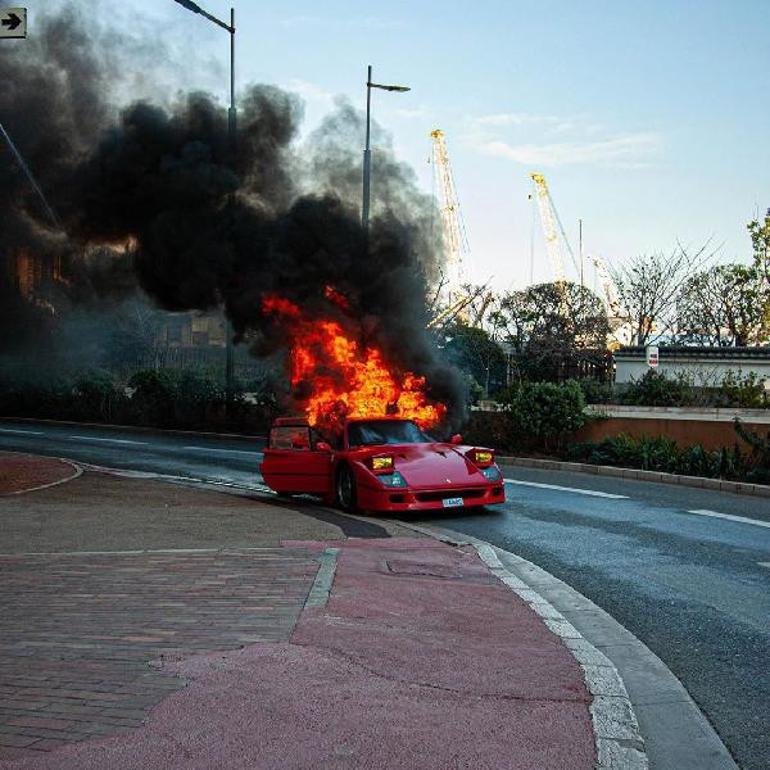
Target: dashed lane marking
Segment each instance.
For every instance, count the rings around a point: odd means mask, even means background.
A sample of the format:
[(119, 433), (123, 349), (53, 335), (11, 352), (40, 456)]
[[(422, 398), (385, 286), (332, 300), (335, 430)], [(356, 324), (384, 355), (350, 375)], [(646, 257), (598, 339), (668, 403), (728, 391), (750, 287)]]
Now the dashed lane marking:
[(102, 438), (79, 435), (70, 435), (64, 437), (71, 440), (103, 442), (129, 445), (147, 445), (148, 442), (139, 441), (124, 439)]
[(758, 526), (766, 528), (770, 528), (770, 522), (766, 521), (762, 521), (745, 517), (722, 513), (704, 509), (687, 510), (688, 513), (709, 517), (724, 519), (736, 522)]
[(0, 428), (1, 433), (19, 434), (30, 435), (43, 435), (43, 432), (39, 431), (33, 431), (18, 429), (14, 429)]
[(509, 479), (504, 479), (506, 484), (511, 484), (560, 491), (575, 493), (590, 496), (611, 499), (628, 499), (628, 496), (580, 488), (575, 488), (549, 484), (534, 482)]
[(251, 457), (259, 457), (263, 456), (263, 452), (254, 451), (218, 449), (203, 447), (185, 446), (181, 449), (189, 451), (196, 451), (208, 453), (234, 454), (239, 455), (243, 455)]

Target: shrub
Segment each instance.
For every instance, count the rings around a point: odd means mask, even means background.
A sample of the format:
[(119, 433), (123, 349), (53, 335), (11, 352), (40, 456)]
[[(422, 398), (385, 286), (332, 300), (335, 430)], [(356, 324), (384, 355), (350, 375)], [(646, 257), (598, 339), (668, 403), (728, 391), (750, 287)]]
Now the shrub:
[(635, 438), (622, 434), (599, 442), (585, 442), (571, 446), (566, 453), (567, 459), (595, 464), (634, 468), (687, 475), (736, 479), (747, 478), (754, 472), (751, 464), (737, 446), (733, 448), (724, 447), (717, 450), (707, 450), (701, 444), (680, 449), (674, 441), (665, 437), (647, 437)]
[(770, 442), (744, 426), (737, 416), (734, 421), (734, 426), (736, 433), (751, 446), (751, 454), (748, 459), (749, 471), (747, 475), (747, 480), (765, 484), (770, 483)]
[(174, 424), (175, 411), (174, 407), (175, 397), (175, 385), (173, 375), (167, 370), (143, 370), (133, 375), (128, 384), (133, 391), (131, 397), (131, 407), (132, 415), (138, 424), (147, 426), (168, 427)]
[(534, 446), (540, 446), (546, 450), (556, 447), (560, 447), (566, 434), (573, 432), (586, 423), (585, 402), (582, 391), (576, 382), (569, 381), (561, 385), (553, 383), (524, 383), (513, 395), (508, 405), (510, 411), (514, 436)]
[(111, 422), (117, 418), (125, 408), (127, 398), (124, 392), (107, 372), (98, 370), (86, 374), (78, 378), (72, 390), (73, 404), (72, 418), (90, 421), (100, 421)]
[(634, 380), (619, 393), (619, 402), (631, 405), (656, 406), (685, 406), (692, 405), (696, 400), (696, 394), (692, 384), (685, 375), (679, 375), (673, 379), (655, 370), (651, 370), (638, 380)]
[(744, 376), (728, 372), (724, 378), (719, 389), (719, 394), (728, 406), (748, 408), (765, 408), (769, 406), (767, 393), (764, 380), (759, 378), (753, 371)]
[(599, 404), (608, 403), (612, 400), (613, 392), (612, 385), (600, 380), (587, 378), (578, 380), (578, 384), (583, 394), (586, 404)]

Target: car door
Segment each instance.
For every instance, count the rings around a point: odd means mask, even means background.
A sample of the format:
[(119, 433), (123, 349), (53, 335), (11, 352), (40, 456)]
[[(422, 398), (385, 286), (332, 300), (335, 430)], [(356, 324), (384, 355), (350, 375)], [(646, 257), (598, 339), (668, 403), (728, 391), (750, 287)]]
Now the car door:
[(271, 429), (261, 468), (261, 472), (267, 485), (276, 492), (285, 493), (304, 493), (322, 495), (327, 494), (331, 487), (331, 453), (328, 448), (317, 449), (315, 437), (307, 425), (285, 426), (275, 426)]

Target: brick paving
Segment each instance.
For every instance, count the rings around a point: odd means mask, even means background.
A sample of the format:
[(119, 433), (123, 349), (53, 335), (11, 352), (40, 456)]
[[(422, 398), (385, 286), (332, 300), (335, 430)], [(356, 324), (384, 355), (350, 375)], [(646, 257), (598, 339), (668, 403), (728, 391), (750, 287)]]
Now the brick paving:
[(75, 469), (72, 464), (53, 458), (42, 458), (18, 453), (0, 452), (0, 495), (16, 494), (20, 492), (64, 480), (73, 476)]
[(49, 751), (69, 742), (134, 730), (165, 695), (184, 686), (184, 681), (164, 672), (164, 662), (204, 651), (238, 648), (249, 643), (287, 641), (302, 608), (318, 566), (310, 552), (302, 548), (265, 548), (214, 551), (0, 555), (0, 760), (26, 755), (30, 750)]

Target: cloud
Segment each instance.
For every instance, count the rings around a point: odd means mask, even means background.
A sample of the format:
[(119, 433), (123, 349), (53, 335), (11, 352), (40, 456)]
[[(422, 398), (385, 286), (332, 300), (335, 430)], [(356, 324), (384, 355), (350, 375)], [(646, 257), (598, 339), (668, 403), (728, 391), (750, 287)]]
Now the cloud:
[(638, 168), (648, 166), (659, 153), (662, 147), (662, 141), (659, 134), (638, 132), (620, 135), (596, 141), (577, 141), (535, 144), (531, 143), (514, 145), (501, 141), (489, 141), (479, 144), (478, 148), (486, 154), (506, 158), (524, 165), (542, 167), (572, 165), (596, 165), (623, 168)]
[(541, 124), (546, 124), (553, 125), (561, 123), (562, 119), (555, 116), (526, 113), (497, 113), (477, 117), (471, 120), (478, 127), (498, 127), (519, 126)]
[(282, 87), (299, 95), (307, 102), (318, 104), (322, 106), (330, 108), (333, 104), (335, 100), (335, 94), (311, 82), (296, 78), (292, 78), (282, 85)]

